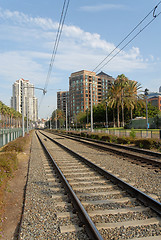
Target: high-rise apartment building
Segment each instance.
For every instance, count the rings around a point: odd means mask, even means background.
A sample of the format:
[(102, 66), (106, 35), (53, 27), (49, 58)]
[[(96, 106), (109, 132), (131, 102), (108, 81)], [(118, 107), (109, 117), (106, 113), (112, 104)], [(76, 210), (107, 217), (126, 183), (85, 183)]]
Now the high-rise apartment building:
[(69, 116), (69, 91), (60, 91), (58, 92), (57, 93), (57, 109), (62, 110), (66, 116), (66, 106), (67, 108), (67, 113)]
[(159, 92), (161, 92), (161, 85), (159, 88)]
[(90, 108), (91, 104), (91, 95), (92, 97), (92, 101), (93, 105), (96, 105), (106, 98), (108, 91), (109, 88), (114, 80), (115, 79), (101, 71), (98, 75), (95, 74), (97, 73), (89, 71), (83, 70), (71, 74), (69, 78), (69, 106), (70, 110), (69, 110), (71, 119), (74, 115), (80, 113), (78, 112), (83, 112)]
[(34, 85), (29, 82), (29, 80), (19, 79), (13, 84), (13, 88), (12, 89), (13, 95), (11, 98), (11, 107), (15, 109), (17, 111), (21, 113), (22, 113), (22, 89), (23, 87), (24, 97), (24, 116), (28, 116), (29, 119), (33, 121), (37, 121), (38, 117), (38, 101), (36, 97), (34, 95)]

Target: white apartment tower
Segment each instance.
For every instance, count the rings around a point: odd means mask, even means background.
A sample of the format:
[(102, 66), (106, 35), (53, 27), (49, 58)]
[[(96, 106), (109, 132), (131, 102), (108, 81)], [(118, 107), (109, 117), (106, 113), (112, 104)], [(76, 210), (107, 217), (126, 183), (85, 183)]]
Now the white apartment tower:
[(29, 80), (25, 80), (21, 78), (22, 79), (17, 80), (13, 85), (12, 92), (13, 90), (13, 95), (11, 98), (11, 107), (15, 109), (17, 111), (21, 113), (22, 113), (22, 87), (24, 91), (24, 114), (25, 118), (28, 114), (28, 118), (32, 121), (37, 121), (38, 117), (38, 101), (36, 97), (34, 95), (34, 85), (29, 82)]

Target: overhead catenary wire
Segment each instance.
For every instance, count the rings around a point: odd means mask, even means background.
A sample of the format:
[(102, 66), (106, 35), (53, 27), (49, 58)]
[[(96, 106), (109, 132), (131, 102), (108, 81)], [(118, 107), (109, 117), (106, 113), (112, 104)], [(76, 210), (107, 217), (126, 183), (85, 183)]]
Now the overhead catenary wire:
[[(55, 41), (50, 62), (48, 71), (45, 83), (44, 90), (46, 92), (47, 92), (47, 88), (51, 74), (52, 70), (56, 55), (58, 47), (60, 40), (61, 35), (63, 28), (67, 12), (69, 5), (70, 0), (64, 0), (64, 1), (63, 5), (60, 19), (58, 28)], [(40, 101), (39, 107), (40, 109), (40, 106), (44, 97), (43, 95)]]
[[(91, 72), (91, 73), (95, 71), (98, 72), (106, 65), (116, 56), (130, 43), (140, 34), (143, 30), (153, 22), (153, 20), (161, 14), (159, 13), (160, 14), (155, 14), (155, 12), (157, 8), (161, 3), (161, 1), (144, 17), (133, 29), (132, 29), (118, 45), (104, 58)], [(128, 43), (124, 45), (125, 46), (120, 49), (122, 50), (120, 50), (114, 55), (101, 67), (96, 71), (97, 68), (109, 57), (110, 57), (112, 53), (114, 53), (115, 50), (118, 49), (119, 46), (134, 32), (148, 17), (152, 12), (153, 14), (153, 19), (142, 29), (129, 41), (128, 42)]]
[[(102, 67), (98, 69), (96, 73), (100, 71), (100, 69), (101, 69), (105, 66), (115, 57), (128, 45), (139, 35), (142, 31), (152, 23), (155, 19), (154, 17), (153, 19), (144, 26), (135, 36), (124, 45), (121, 49), (108, 60)], [(161, 13), (161, 12), (157, 15), (158, 17)]]
[(67, 1), (67, 4), (66, 1), (66, 0), (64, 2), (62, 11), (59, 25), (57, 33), (55, 42), (54, 47), (52, 54), (52, 55), (50, 63), (48, 72), (44, 89), (47, 90), (47, 88), (48, 84), (52, 69), (54, 62), (58, 47), (60, 40), (61, 34), (63, 29), (64, 23), (66, 16), (70, 0)]

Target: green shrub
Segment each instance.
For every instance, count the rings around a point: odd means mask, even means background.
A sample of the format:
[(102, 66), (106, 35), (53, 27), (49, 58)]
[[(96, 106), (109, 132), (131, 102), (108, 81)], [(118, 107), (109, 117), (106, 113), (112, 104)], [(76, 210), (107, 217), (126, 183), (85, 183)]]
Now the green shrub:
[(125, 137), (118, 137), (117, 139), (117, 143), (120, 144), (127, 144), (128, 143), (128, 139)]
[(23, 152), (24, 150), (24, 148), (26, 144), (29, 140), (29, 138), (30, 138), (28, 134), (26, 134), (25, 137), (20, 137), (11, 142), (10, 142), (2, 148), (2, 152), (10, 152), (14, 151), (17, 152)]
[(101, 139), (102, 141), (106, 141), (109, 142), (110, 140), (110, 136), (112, 135), (102, 134)]
[(135, 138), (136, 137), (136, 133), (134, 129), (132, 128), (130, 132), (130, 137)]
[(148, 149), (154, 148), (159, 150), (160, 152), (161, 150), (161, 141), (157, 139), (135, 139), (136, 133), (135, 135), (134, 129), (131, 129), (130, 136), (131, 137), (124, 137), (126, 136), (120, 137), (118, 137), (114, 135), (110, 135), (105, 133), (97, 133), (85, 132), (81, 132), (81, 133), (77, 131), (70, 131), (70, 135), (71, 134), (75, 135), (89, 138), (93, 139), (97, 139), (103, 141), (112, 143), (125, 144), (134, 144), (136, 147)]
[(79, 134), (83, 137), (86, 137), (87, 133), (88, 132), (81, 132), (81, 134)]
[(13, 171), (16, 169), (17, 169), (18, 160), (17, 159), (17, 154), (15, 153), (7, 153), (3, 152), (5, 153), (0, 153), (0, 187), (3, 182), (3, 181), (6, 177), (11, 176)]
[(154, 147), (154, 141), (151, 139), (136, 139), (138, 140), (134, 140), (136, 141), (134, 142), (136, 147), (145, 148), (146, 149), (150, 149)]
[(118, 143), (117, 142), (118, 137), (114, 135), (110, 135), (110, 142)]

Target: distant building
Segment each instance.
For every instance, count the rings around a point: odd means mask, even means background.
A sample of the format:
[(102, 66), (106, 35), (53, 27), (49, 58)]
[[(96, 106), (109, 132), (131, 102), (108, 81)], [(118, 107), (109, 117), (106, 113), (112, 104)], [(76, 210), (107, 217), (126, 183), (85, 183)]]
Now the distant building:
[(161, 85), (159, 88), (159, 92), (161, 92)]
[(161, 93), (156, 93), (158, 92), (154, 93), (156, 92), (152, 92), (148, 94), (148, 102), (150, 102), (152, 106), (154, 106), (158, 108), (160, 111), (161, 109)]
[(99, 103), (104, 99), (106, 98), (108, 91), (108, 90), (111, 86), (112, 82), (114, 82), (115, 79), (111, 76), (110, 76), (107, 74), (101, 71), (100, 73), (95, 76), (97, 76), (98, 92), (98, 103)]
[(115, 79), (108, 75), (103, 72), (100, 72), (97, 76), (95, 72), (88, 71), (86, 70), (76, 72), (72, 73), (70, 77), (69, 78), (69, 93), (70, 117), (73, 117), (80, 112), (83, 112), (89, 109), (90, 109), (91, 103), (91, 90), (92, 92), (92, 99), (93, 105), (96, 105), (106, 98), (108, 90), (108, 89), (111, 85), (111, 84), (114, 80)]
[(29, 82), (29, 80), (25, 80), (21, 78), (21, 79), (18, 80), (13, 84), (12, 89), (13, 96), (11, 98), (11, 107), (13, 108), (17, 111), (21, 113), (22, 113), (22, 87), (24, 90), (24, 116), (27, 116), (28, 114), (28, 118), (33, 121), (37, 121), (38, 117), (38, 101), (36, 97), (34, 95), (34, 85)]
[(61, 91), (57, 92), (57, 109), (61, 110), (65, 113), (63, 114), (66, 114), (66, 106), (67, 108), (67, 113), (69, 116), (69, 91)]

